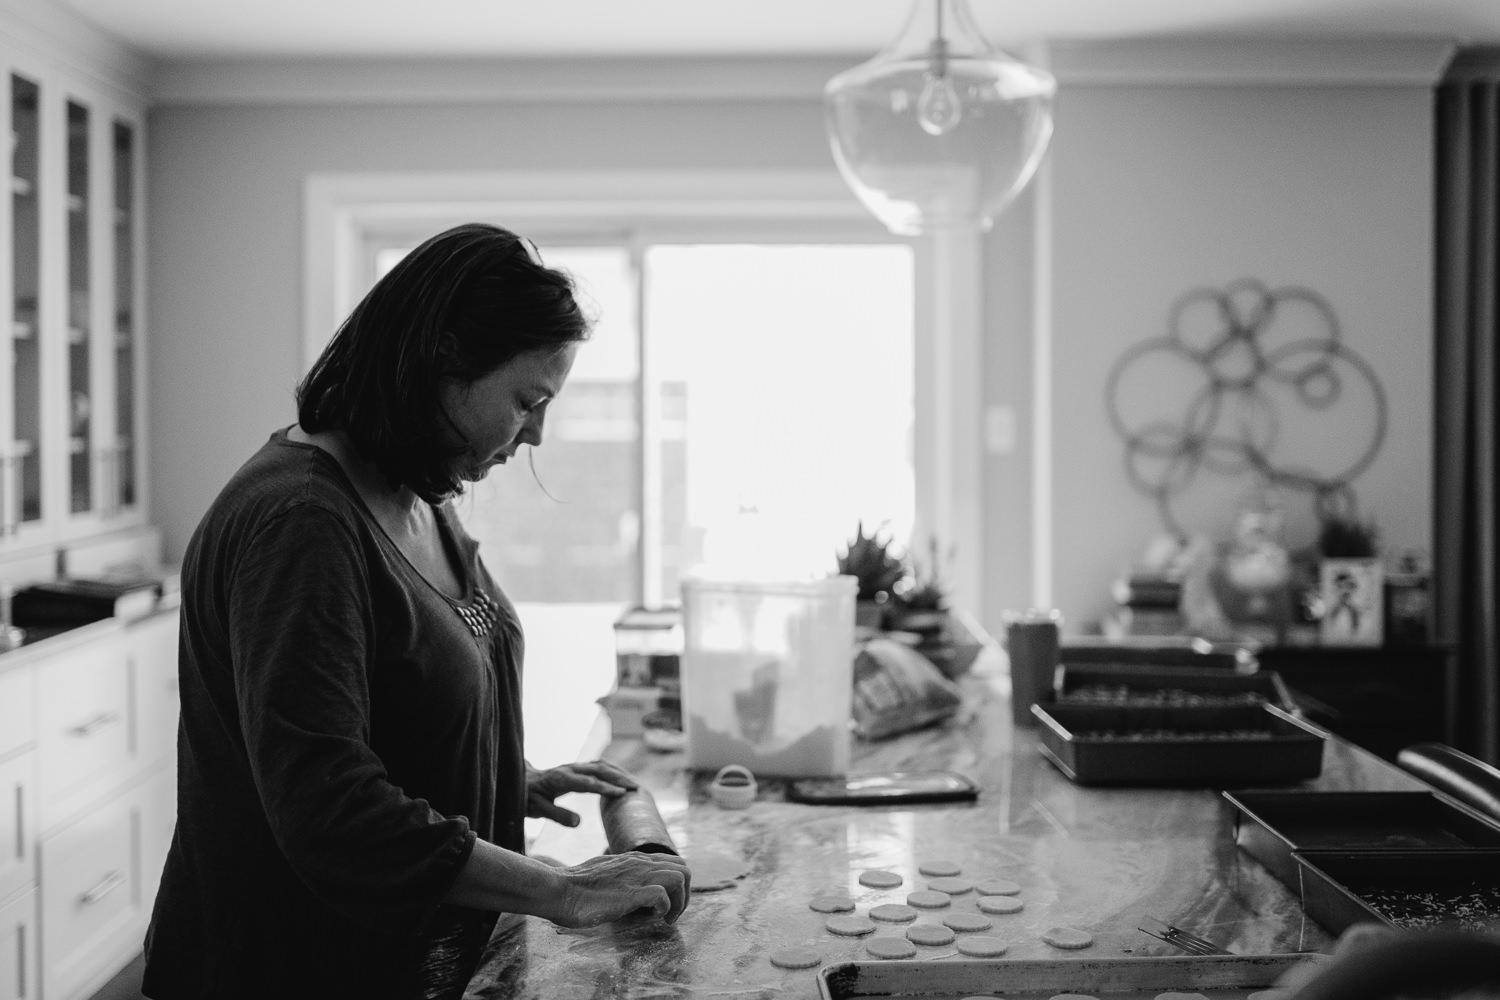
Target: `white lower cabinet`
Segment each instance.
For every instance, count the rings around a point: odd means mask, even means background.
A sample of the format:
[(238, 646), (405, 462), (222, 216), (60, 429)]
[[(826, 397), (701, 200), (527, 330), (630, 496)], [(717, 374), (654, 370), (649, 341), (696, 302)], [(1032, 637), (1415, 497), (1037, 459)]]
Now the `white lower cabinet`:
[(6, 901), (0, 901), (0, 1000), (37, 1000), (41, 996), (37, 954), (37, 899), (35, 890), (29, 890)]
[(143, 905), (140, 863), (140, 820), (128, 794), (102, 804), (62, 830), (43, 838), (39, 851), (41, 901), (43, 992), (47, 998), (76, 996), (114, 972), (122, 955), (127, 958), (139, 949)]
[[(8, 723), (0, 747), (0, 1000), (85, 1000), (140, 952), (175, 824), (177, 699), (176, 682), (177, 613), (169, 610), (138, 622), (91, 626), (49, 650), (47, 641), (5, 655), (0, 662), (0, 688), (22, 693), (32, 708), (25, 725)], [(17, 715), (11, 701), (0, 713), (6, 719)]]
[(33, 793), (35, 782), (35, 751), (25, 751), (0, 761), (0, 900), (6, 899), (35, 880), (34, 849), (35, 835)]

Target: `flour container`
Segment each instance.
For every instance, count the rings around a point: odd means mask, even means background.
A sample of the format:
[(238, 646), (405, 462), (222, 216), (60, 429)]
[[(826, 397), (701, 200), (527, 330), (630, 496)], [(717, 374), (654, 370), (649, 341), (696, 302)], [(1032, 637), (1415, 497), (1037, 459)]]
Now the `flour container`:
[(799, 582), (726, 581), (691, 577), (682, 581), (684, 645), (681, 681), (688, 767), (712, 772), (732, 763), (744, 766), (758, 776), (799, 777), (842, 776), (849, 766), (856, 583), (851, 576)]

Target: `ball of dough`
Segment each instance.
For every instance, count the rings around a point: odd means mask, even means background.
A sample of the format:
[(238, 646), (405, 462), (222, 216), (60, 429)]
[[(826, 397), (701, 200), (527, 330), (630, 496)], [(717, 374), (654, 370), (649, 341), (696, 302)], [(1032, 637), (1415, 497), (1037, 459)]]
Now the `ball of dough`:
[(955, 940), (955, 934), (953, 930), (947, 927), (938, 925), (914, 925), (906, 930), (906, 937), (915, 944), (926, 946), (940, 946), (950, 944)]
[(856, 937), (871, 933), (877, 929), (874, 922), (865, 917), (853, 915), (837, 915), (829, 918), (825, 924), (825, 928), (830, 932), (837, 935), (851, 937)]
[(875, 920), (894, 923), (905, 923), (915, 920), (918, 915), (917, 911), (911, 907), (903, 904), (888, 903), (874, 906), (869, 910), (869, 916)]
[(849, 896), (837, 894), (827, 894), (814, 897), (809, 904), (812, 910), (822, 913), (835, 913), (852, 912), (855, 908), (855, 903)]
[(903, 937), (887, 936), (877, 936), (866, 943), (866, 950), (871, 956), (881, 959), (907, 959), (913, 957), (916, 953), (916, 946)]
[(1089, 947), (1093, 941), (1092, 935), (1079, 929), (1068, 927), (1053, 927), (1043, 932), (1041, 936), (1043, 942), (1060, 949), (1075, 950)]
[(942, 919), (943, 924), (957, 932), (969, 933), (987, 930), (993, 926), (993, 922), (987, 917), (977, 913), (959, 912), (944, 915)]
[(858, 877), (858, 882), (862, 885), (873, 888), (894, 888), (900, 886), (903, 881), (902, 876), (893, 872), (881, 870), (868, 870), (861, 873)]
[(928, 909), (940, 909), (951, 905), (951, 898), (948, 894), (932, 890), (917, 890), (907, 895), (907, 902), (910, 906)]
[(957, 946), (959, 953), (971, 957), (997, 957), (1003, 955), (1008, 949), (1008, 944), (996, 937), (984, 935), (970, 935), (958, 939)]
[(976, 901), (977, 908), (982, 912), (992, 914), (1010, 914), (1018, 912), (1024, 908), (1024, 902), (1016, 897), (1008, 896), (981, 896)]
[(770, 953), (769, 957), (771, 964), (780, 968), (789, 969), (804, 969), (813, 968), (821, 964), (822, 958), (818, 953), (809, 949), (799, 948), (788, 948)]

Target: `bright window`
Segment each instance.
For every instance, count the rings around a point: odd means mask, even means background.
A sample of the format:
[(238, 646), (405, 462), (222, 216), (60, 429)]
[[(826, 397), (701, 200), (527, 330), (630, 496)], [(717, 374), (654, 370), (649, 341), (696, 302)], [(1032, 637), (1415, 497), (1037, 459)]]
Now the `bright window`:
[[(536, 477), (514, 464), (478, 485), (458, 506), (469, 529), (480, 541), (486, 563), (515, 601), (548, 604), (676, 601), (681, 574), (704, 561), (795, 575), (833, 570), (835, 554), (859, 522), (886, 526), (897, 539), (909, 536), (914, 518), (913, 254), (905, 243), (645, 241), (550, 244), (538, 238), (545, 260), (574, 274), (588, 306), (599, 318), (592, 341), (581, 350), (567, 387), (550, 408), (544, 443), (532, 456)], [(378, 273), (392, 266), (406, 248), (385, 246), (372, 255)]]

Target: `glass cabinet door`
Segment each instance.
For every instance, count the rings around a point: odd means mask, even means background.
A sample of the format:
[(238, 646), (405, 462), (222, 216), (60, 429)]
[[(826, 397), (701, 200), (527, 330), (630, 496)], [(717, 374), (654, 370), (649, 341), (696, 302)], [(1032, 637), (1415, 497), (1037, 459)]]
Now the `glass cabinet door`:
[(108, 488), (107, 514), (134, 507), (138, 497), (138, 427), (139, 411), (135, 388), (138, 353), (136, 331), (138, 321), (135, 298), (136, 238), (138, 221), (135, 200), (136, 171), (135, 166), (136, 144), (135, 130), (129, 123), (116, 119), (112, 127), (113, 217), (113, 275), (114, 412), (113, 444), (106, 467)]
[(8, 379), (9, 412), (0, 418), (0, 538), (18, 533), (43, 519), (42, 428), (41, 268), (40, 149), (42, 138), (39, 83), (18, 74), (9, 74), (11, 167), (10, 244), (11, 253)]
[(68, 295), (66, 300), (68, 475), (69, 511), (75, 515), (93, 510), (93, 458), (95, 451), (93, 436), (93, 298), (90, 231), (91, 205), (90, 109), (74, 100), (67, 101), (66, 188), (66, 266)]

